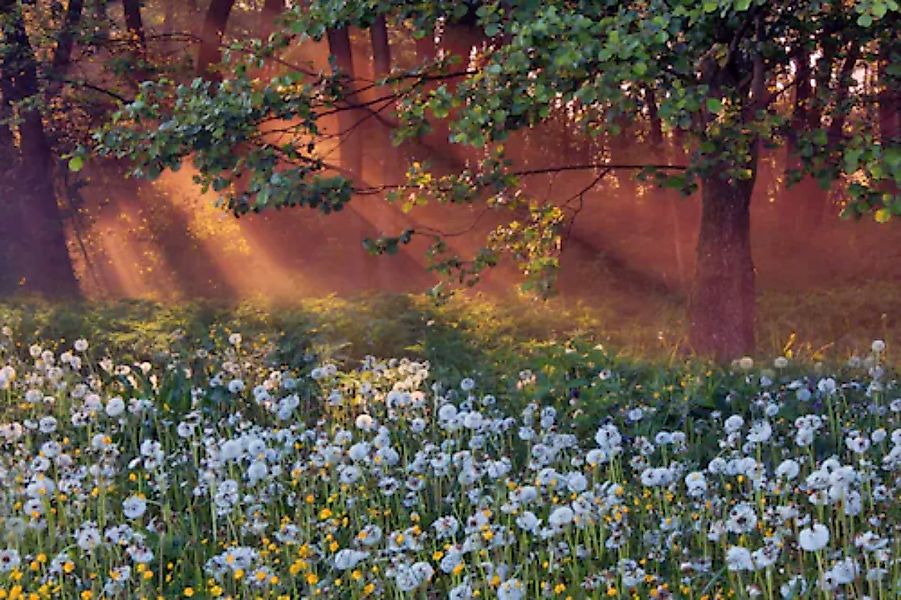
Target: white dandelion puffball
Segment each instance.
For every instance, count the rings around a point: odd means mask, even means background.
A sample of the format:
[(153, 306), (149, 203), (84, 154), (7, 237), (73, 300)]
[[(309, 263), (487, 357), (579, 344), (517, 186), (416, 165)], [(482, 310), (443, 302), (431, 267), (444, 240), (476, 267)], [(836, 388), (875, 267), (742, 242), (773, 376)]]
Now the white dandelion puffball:
[(821, 524), (817, 523), (812, 526), (801, 530), (799, 536), (799, 543), (802, 549), (806, 551), (813, 552), (819, 551), (826, 546), (830, 538), (830, 534), (828, 528)]

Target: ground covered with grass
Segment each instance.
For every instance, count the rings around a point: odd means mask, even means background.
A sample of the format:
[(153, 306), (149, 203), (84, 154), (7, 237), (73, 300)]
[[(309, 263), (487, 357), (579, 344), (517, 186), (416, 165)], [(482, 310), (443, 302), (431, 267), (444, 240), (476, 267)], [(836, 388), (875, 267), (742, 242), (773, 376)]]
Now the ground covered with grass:
[(0, 598), (365, 598), (749, 598), (895, 598), (901, 584), (901, 415), (901, 395), (885, 343), (877, 339), (857, 354), (826, 362), (782, 355), (719, 367), (678, 357), (650, 361), (615, 352), (586, 333), (578, 315), (556, 315), (425, 308), (414, 300), (397, 298), (284, 312), (124, 304), (89, 309), (17, 304), (0, 308), (0, 445)]

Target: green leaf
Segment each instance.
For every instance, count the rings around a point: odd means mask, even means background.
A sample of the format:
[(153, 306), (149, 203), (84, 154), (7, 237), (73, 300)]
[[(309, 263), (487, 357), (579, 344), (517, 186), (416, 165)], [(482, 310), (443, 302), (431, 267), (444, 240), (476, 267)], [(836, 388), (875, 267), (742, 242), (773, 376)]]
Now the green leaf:
[(750, 8), (751, 0), (735, 0), (735, 11), (746, 11)]
[(77, 155), (70, 158), (68, 162), (68, 167), (70, 171), (75, 172), (79, 172), (83, 168), (84, 164), (84, 159), (81, 155)]
[(632, 69), (636, 76), (643, 76), (647, 72), (648, 68), (647, 64), (643, 62), (638, 62), (633, 65)]
[(857, 24), (862, 27), (867, 28), (871, 26), (873, 22), (873, 17), (869, 14), (861, 14), (857, 20)]
[(709, 13), (715, 12), (719, 7), (719, 2), (716, 0), (704, 0), (703, 4), (703, 8), (704, 12)]
[(719, 99), (711, 97), (707, 97), (706, 102), (707, 110), (713, 114), (719, 114), (723, 107), (722, 101)]
[(818, 129), (813, 132), (812, 139), (813, 143), (819, 146), (824, 146), (828, 143), (827, 132), (823, 129)]
[(859, 163), (860, 158), (863, 152), (861, 149), (848, 149), (845, 154), (845, 163), (846, 171), (850, 173), (854, 172), (858, 169)]

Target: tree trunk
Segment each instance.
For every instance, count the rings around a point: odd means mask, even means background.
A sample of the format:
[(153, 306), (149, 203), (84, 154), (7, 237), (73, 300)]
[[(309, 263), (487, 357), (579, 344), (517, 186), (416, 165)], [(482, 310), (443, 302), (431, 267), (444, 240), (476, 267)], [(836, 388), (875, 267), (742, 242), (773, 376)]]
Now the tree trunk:
[(427, 35), (422, 38), (415, 41), (416, 51), (417, 57), (421, 63), (433, 61), (437, 54), (437, 46), (435, 42), (435, 37), (434, 30), (427, 32)]
[(897, 79), (888, 74), (888, 69), (892, 63), (892, 45), (901, 46), (896, 40), (881, 42), (880, 50), (879, 73), (879, 80), (880, 89), (878, 98), (879, 106), (878, 114), (880, 138), (885, 147), (892, 141), (897, 142), (901, 134), (901, 115), (898, 110), (898, 90), (896, 84)]
[(386, 19), (384, 15), (377, 16), (370, 29), (370, 34), (372, 47), (375, 78), (382, 78), (388, 75), (391, 69), (391, 56)]
[(697, 250), (697, 266), (695, 288), (690, 305), (691, 341), (695, 351), (722, 361), (736, 358), (753, 352), (755, 340), (755, 273), (751, 252), (750, 229), (750, 204), (754, 181), (729, 181), (714, 173), (702, 179), (702, 214)]
[(2, 98), (0, 98), (0, 177), (7, 170), (17, 154), (14, 136), (9, 124), (13, 113), (7, 93), (9, 86), (1, 86)]
[(93, 38), (99, 41), (104, 41), (109, 39), (109, 26), (107, 10), (108, 0), (91, 0), (91, 16), (95, 25), (95, 32)]
[[(361, 111), (346, 107), (339, 111), (337, 117), (338, 125), (339, 147), (341, 166), (352, 173), (357, 178), (362, 177), (362, 151), (361, 140), (357, 134), (361, 123), (365, 116)], [(348, 28), (328, 30), (328, 41), (330, 54), (334, 59), (335, 73), (341, 75), (345, 83), (344, 103), (351, 105), (356, 104), (358, 99), (354, 90), (355, 86), (355, 73)]]
[(163, 24), (163, 33), (168, 36), (174, 32), (176, 27), (175, 20), (176, 22), (176, 11), (175, 0), (165, 0), (165, 8)]
[(830, 144), (840, 144), (843, 136), (843, 132), (849, 110), (849, 107), (845, 106), (850, 94), (850, 87), (853, 83), (853, 73), (860, 54), (860, 46), (853, 41), (849, 47), (838, 76), (837, 89), (833, 95), (835, 99), (835, 113), (832, 118), (828, 132), (828, 137)]
[[(823, 213), (828, 202), (828, 195), (811, 175), (804, 175), (800, 181), (791, 187), (785, 183), (779, 201), (784, 204), (785, 217), (784, 222), (788, 228), (782, 238), (786, 246), (786, 251), (792, 251), (793, 245), (806, 240), (808, 234), (821, 222)], [(794, 59), (796, 74), (795, 94), (790, 124), (787, 134), (786, 153), (784, 172), (786, 180), (790, 172), (803, 168), (801, 158), (797, 153), (798, 134), (816, 129), (822, 125), (821, 103), (815, 101), (811, 79), (814, 75), (810, 61), (811, 55), (807, 49), (802, 49)], [(818, 65), (818, 78), (823, 79), (827, 70), (826, 65)]]
[(265, 42), (274, 31), (276, 21), (285, 8), (285, 0), (265, 0), (260, 16), (259, 29), (260, 38)]
[(142, 20), (140, 0), (123, 0), (123, 10), (126, 27), (130, 40), (140, 52), (144, 51), (146, 43), (145, 35)]
[[(74, 295), (78, 293), (78, 285), (67, 244), (64, 226), (53, 183), (54, 160), (51, 145), (46, 135), (40, 110), (33, 108), (20, 109), (18, 126), (20, 159), (14, 187), (18, 202), (19, 214), (27, 243), (27, 249), (17, 265), (25, 289), (54, 296)], [(14, 0), (0, 0), (0, 14), (7, 16), (4, 34), (7, 49), (2, 55), (2, 69), (4, 84), (4, 97), (13, 104), (37, 96), (39, 92), (36, 60), (21, 15)]]
[(662, 125), (658, 110), (658, 106), (656, 96), (653, 90), (649, 87), (645, 87), (644, 92), (645, 100), (647, 104), (649, 124), (649, 140), (653, 146), (658, 147), (663, 143)]
[[(359, 97), (356, 91), (355, 72), (349, 34), (349, 30), (345, 27), (338, 29), (329, 29), (328, 35), (329, 52), (334, 61), (335, 74), (339, 74), (343, 79), (344, 92), (343, 101), (338, 103), (341, 110), (337, 113), (338, 145), (341, 166), (346, 176), (356, 183), (363, 181), (363, 131), (367, 123), (365, 111), (347, 107), (358, 104)], [(364, 217), (351, 206), (351, 211), (355, 213), (355, 218), (350, 227), (349, 233), (353, 245), (349, 257), (351, 262), (349, 275), (356, 281), (356, 285), (367, 289), (372, 287), (376, 273), (373, 263), (374, 258), (368, 255), (362, 248), (362, 243), (367, 234), (367, 227)]]
[(217, 81), (221, 80), (221, 75), (214, 71), (214, 66), (221, 62), (222, 56), (220, 47), (230, 14), (236, 0), (212, 0), (207, 11), (202, 27), (196, 69), (198, 75), (208, 80)]
[(349, 31), (346, 26), (341, 28), (328, 30), (328, 42), (330, 55), (334, 57), (337, 70), (345, 77), (352, 81), (355, 76), (352, 53), (349, 35)]
[(796, 75), (795, 95), (790, 128), (787, 134), (787, 154), (789, 160), (786, 168), (797, 168), (798, 164), (796, 153), (798, 134), (806, 130), (812, 123), (811, 93), (812, 95), (810, 53), (805, 49), (798, 53), (794, 60)]
[(54, 71), (64, 70), (70, 64), (72, 52), (74, 47), (75, 33), (82, 16), (84, 5), (83, 0), (70, 0), (68, 4), (63, 23), (56, 37), (56, 46), (53, 54), (52, 63)]
[(63, 81), (70, 65), (75, 42), (75, 32), (81, 20), (84, 6), (83, 0), (69, 0), (63, 23), (56, 37), (56, 44), (51, 61), (51, 81), (48, 86), (46, 96), (50, 98), (58, 94), (63, 85)]

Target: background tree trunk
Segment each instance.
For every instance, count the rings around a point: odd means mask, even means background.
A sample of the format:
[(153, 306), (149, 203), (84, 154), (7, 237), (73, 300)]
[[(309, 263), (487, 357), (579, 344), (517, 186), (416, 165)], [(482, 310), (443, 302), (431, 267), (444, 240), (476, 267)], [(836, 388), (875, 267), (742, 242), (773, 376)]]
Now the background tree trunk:
[(729, 181), (715, 174), (702, 178), (702, 214), (697, 250), (697, 267), (695, 285), (690, 308), (691, 329), (690, 336), (695, 351), (722, 360), (733, 359), (753, 352), (755, 341), (755, 274), (751, 251), (750, 230), (750, 204), (754, 181)]
[[(357, 132), (361, 120), (365, 117), (360, 110), (346, 108), (338, 113), (337, 119), (338, 123), (339, 147), (340, 158), (342, 167), (352, 173), (358, 178), (362, 176), (362, 145)], [(345, 89), (344, 100), (347, 105), (355, 105), (358, 99), (354, 89), (356, 85), (352, 52), (348, 28), (328, 30), (328, 40), (330, 56), (334, 57), (336, 73), (340, 73), (344, 80)]]
[(69, 65), (74, 45), (75, 35), (76, 29), (81, 20), (84, 6), (83, 0), (70, 0), (67, 6), (65, 17), (56, 39), (56, 45), (52, 60), (52, 66), (55, 71), (63, 70)]
[(377, 79), (387, 76), (391, 69), (391, 57), (389, 41), (385, 15), (377, 16), (370, 29), (370, 35), (372, 47), (374, 72)]
[(895, 58), (898, 58), (897, 53), (901, 44), (895, 39), (881, 43), (880, 48), (879, 75), (879, 109), (878, 114), (880, 135), (883, 145), (892, 140), (897, 140), (901, 135), (901, 120), (898, 109), (899, 91), (896, 84), (897, 78), (892, 78), (887, 72), (892, 63), (893, 45), (894, 45)]
[(63, 23), (56, 37), (56, 46), (51, 61), (50, 83), (48, 85), (46, 95), (49, 98), (57, 95), (63, 86), (66, 73), (70, 65), (75, 44), (75, 35), (76, 29), (81, 21), (84, 7), (84, 0), (69, 0)]
[(170, 35), (175, 31), (176, 25), (175, 23), (176, 19), (176, 5), (175, 0), (165, 0), (165, 8), (163, 24), (163, 33), (166, 35)]
[(123, 9), (126, 28), (129, 34), (130, 39), (141, 52), (145, 49), (146, 41), (142, 20), (140, 0), (123, 0)]
[(426, 36), (415, 41), (417, 57), (420, 63), (433, 61), (437, 54), (437, 46), (435, 42), (435, 36), (434, 31), (428, 31)]
[[(357, 86), (349, 33), (349, 29), (345, 28), (328, 30), (329, 51), (334, 60), (335, 72), (342, 77), (345, 90), (343, 101), (338, 107), (344, 108), (337, 113), (338, 145), (341, 167), (346, 171), (345, 176), (358, 183), (363, 180), (363, 155), (364, 129), (367, 124), (367, 114), (363, 109), (348, 108), (358, 103), (359, 97), (355, 90)], [(368, 255), (361, 244), (368, 234), (365, 218), (351, 203), (350, 208), (357, 216), (349, 232), (355, 246), (350, 255), (352, 263), (350, 274), (364, 289), (373, 287), (377, 273), (374, 257)]]
[[(1, 86), (6, 89), (0, 89), (2, 96), (0, 99), (0, 177), (9, 168), (10, 164), (15, 158), (17, 154), (13, 132), (8, 124), (12, 116), (12, 108), (6, 93), (8, 86)], [(0, 72), (0, 76), (4, 75)]]
[[(819, 128), (822, 122), (821, 106), (813, 96), (811, 57), (810, 52), (803, 47), (794, 60), (797, 81), (790, 125), (787, 135), (786, 156), (784, 171), (786, 181), (781, 194), (781, 200), (786, 217), (784, 221), (788, 227), (784, 240), (789, 248), (798, 242), (803, 241), (815, 226), (821, 222), (823, 213), (828, 202), (828, 195), (811, 175), (805, 175), (794, 185), (786, 185), (789, 172), (803, 168), (801, 158), (797, 153), (798, 133)], [(825, 65), (818, 65), (818, 69), (826, 69)], [(824, 71), (820, 71), (819, 77), (824, 77)]]
[(812, 93), (810, 55), (806, 49), (802, 49), (794, 59), (796, 84), (791, 123), (787, 136), (787, 155), (789, 159), (787, 163), (787, 168), (798, 168), (798, 159), (796, 152), (798, 138), (797, 133), (805, 130), (811, 123), (811, 116), (813, 112), (811, 105), (811, 97)]
[(260, 16), (259, 29), (260, 38), (264, 41), (268, 40), (269, 36), (274, 32), (276, 21), (285, 8), (285, 0), (265, 0)]
[(837, 89), (834, 94), (835, 100), (835, 113), (832, 118), (828, 132), (828, 137), (830, 144), (840, 144), (849, 109), (846, 105), (850, 94), (850, 86), (854, 84), (853, 73), (860, 54), (860, 46), (853, 42), (849, 46), (838, 76)]
[(221, 43), (235, 0), (212, 0), (205, 16), (201, 32), (196, 69), (198, 75), (207, 79), (215, 81), (221, 80), (221, 76), (212, 69), (222, 60)]
[(94, 38), (100, 41), (109, 39), (109, 26), (107, 9), (110, 0), (91, 0), (90, 7), (90, 14), (96, 28)]
[(653, 146), (658, 147), (662, 144), (663, 140), (662, 125), (658, 110), (658, 105), (656, 95), (651, 87), (644, 87), (644, 98), (647, 104), (649, 125), (649, 140)]

